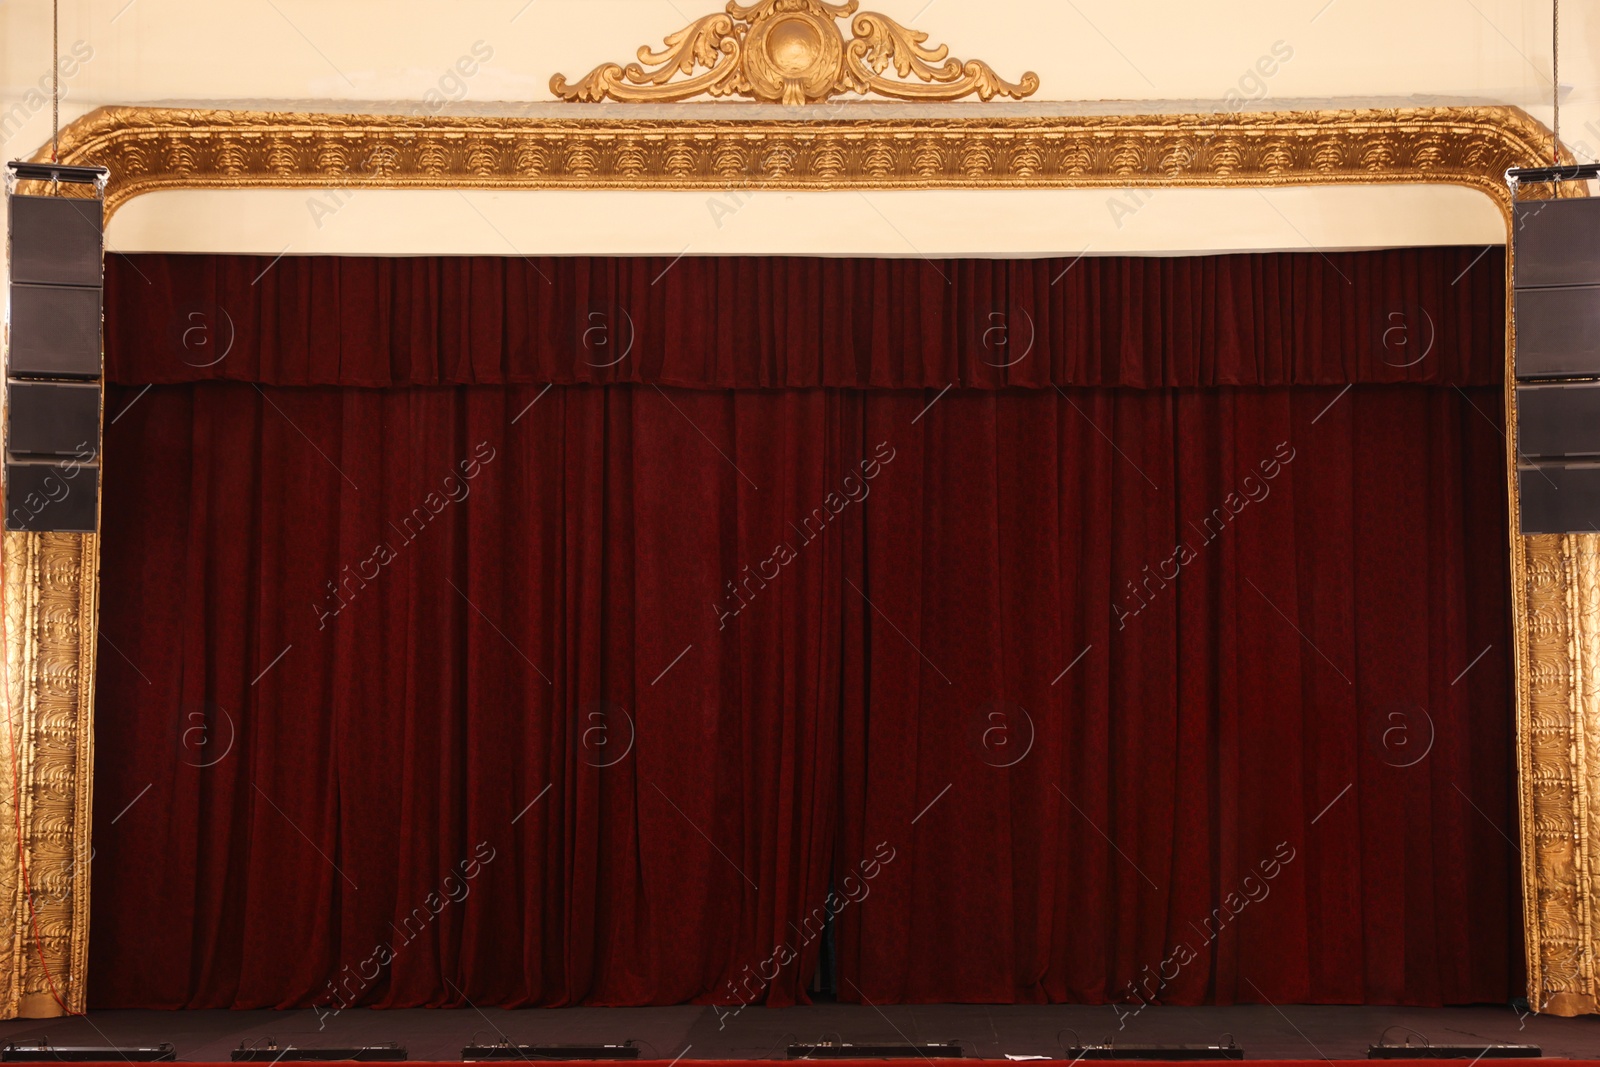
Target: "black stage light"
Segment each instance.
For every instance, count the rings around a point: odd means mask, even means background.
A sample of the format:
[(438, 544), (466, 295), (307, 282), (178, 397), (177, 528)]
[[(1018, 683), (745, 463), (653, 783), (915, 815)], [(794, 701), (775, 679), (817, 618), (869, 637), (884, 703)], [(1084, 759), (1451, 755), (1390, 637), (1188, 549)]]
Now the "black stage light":
[(787, 1059), (860, 1059), (963, 1058), (964, 1052), (960, 1045), (953, 1043), (904, 1043), (860, 1044), (824, 1042), (813, 1044), (790, 1044), (787, 1049)]
[(1491, 1059), (1534, 1059), (1543, 1057), (1540, 1046), (1524, 1045), (1437, 1045), (1423, 1044), (1383, 1045), (1369, 1046), (1368, 1059), (1464, 1059), (1468, 1060)]
[(41, 1045), (22, 1045), (8, 1044), (0, 1047), (0, 1062), (113, 1062), (119, 1060), (135, 1062), (170, 1062), (176, 1059), (174, 1046), (168, 1042), (153, 1046), (56, 1046), (48, 1044)]
[(233, 1062), (319, 1062), (342, 1061), (373, 1062), (398, 1062), (408, 1060), (406, 1047), (397, 1044), (351, 1047), (301, 1047), (286, 1045), (280, 1048), (273, 1039), (269, 1038), (264, 1046), (247, 1047), (242, 1044), (232, 1052), (230, 1057)]
[(630, 1060), (639, 1058), (640, 1049), (631, 1040), (622, 1044), (562, 1044), (516, 1045), (505, 1043), (494, 1045), (472, 1045), (462, 1048), (462, 1060), (470, 1062), (493, 1061), (575, 1061)]
[(1064, 1050), (1067, 1057), (1072, 1060), (1208, 1061), (1245, 1059), (1243, 1049), (1231, 1043), (1227, 1045), (1110, 1045), (1069, 1047)]

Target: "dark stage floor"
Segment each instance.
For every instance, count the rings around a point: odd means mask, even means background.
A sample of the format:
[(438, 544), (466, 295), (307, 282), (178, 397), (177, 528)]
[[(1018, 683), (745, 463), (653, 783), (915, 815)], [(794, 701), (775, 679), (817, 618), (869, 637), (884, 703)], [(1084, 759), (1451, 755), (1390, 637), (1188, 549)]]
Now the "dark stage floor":
[[(1547, 1057), (1590, 1058), (1600, 1057), (1600, 1017), (1569, 1019), (1519, 1015), (1505, 1006), (1436, 1009), (1310, 1006), (1150, 1007), (1118, 1028), (1118, 1015), (1109, 1007), (1055, 1006), (862, 1006), (825, 1004), (787, 1009), (750, 1008), (725, 1021), (705, 1007), (351, 1011), (329, 1018), (321, 1033), (313, 1011), (98, 1011), (81, 1018), (0, 1023), (0, 1042), (34, 1044), (47, 1036), (54, 1044), (175, 1044), (179, 1060), (223, 1061), (240, 1042), (353, 1045), (396, 1041), (407, 1046), (411, 1060), (453, 1060), (474, 1040), (490, 1043), (498, 1032), (521, 1044), (639, 1041), (648, 1058), (722, 1059), (780, 1057), (789, 1041), (831, 1038), (848, 1042), (960, 1041), (971, 1057), (998, 1059), (1008, 1055), (1059, 1055), (1062, 1043), (1072, 1044), (1072, 1029), (1085, 1043), (1212, 1044), (1227, 1032), (1251, 1059), (1359, 1059), (1388, 1026), (1407, 1026), (1436, 1044), (1539, 1044)], [(1394, 1031), (1390, 1041), (1404, 1040), (1403, 1031)]]

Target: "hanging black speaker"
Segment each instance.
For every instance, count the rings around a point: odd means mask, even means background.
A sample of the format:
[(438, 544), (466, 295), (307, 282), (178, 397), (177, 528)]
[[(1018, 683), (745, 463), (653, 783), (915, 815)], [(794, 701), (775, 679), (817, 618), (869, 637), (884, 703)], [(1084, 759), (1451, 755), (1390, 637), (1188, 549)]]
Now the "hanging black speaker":
[(97, 529), (102, 391), (102, 369), (104, 168), (12, 162), (6, 176), (11, 318), (7, 356), (4, 486), (5, 529), (44, 532), (93, 532)]
[(69, 458), (82, 463), (95, 460), (99, 435), (101, 391), (97, 383), (22, 381), (13, 380), (9, 385), (8, 408), (10, 415), (8, 446), (13, 458)]
[(36, 285), (13, 281), (11, 288), (11, 344), (9, 356), (10, 377), (99, 379), (101, 371), (102, 292), (100, 288)]
[[(1583, 533), (1600, 530), (1600, 197), (1560, 197), (1562, 183), (1592, 180), (1600, 175), (1600, 164), (1511, 170), (1506, 173), (1513, 197), (1511, 247), (1518, 456), (1522, 533)], [(1530, 198), (1523, 194), (1526, 187), (1543, 188), (1548, 195)]]
[(57, 460), (9, 460), (5, 463), (6, 497), (5, 529), (12, 531), (90, 533), (97, 531), (99, 472), (97, 464)]
[[(15, 194), (11, 197), (10, 233), (13, 249), (11, 280), (46, 285), (100, 287), (102, 278), (103, 246), (103, 205), (98, 198), (72, 196)], [(51, 168), (50, 184), (55, 185), (55, 176), (69, 170), (95, 170), (99, 168)], [(75, 188), (85, 183), (70, 183), (69, 188)]]

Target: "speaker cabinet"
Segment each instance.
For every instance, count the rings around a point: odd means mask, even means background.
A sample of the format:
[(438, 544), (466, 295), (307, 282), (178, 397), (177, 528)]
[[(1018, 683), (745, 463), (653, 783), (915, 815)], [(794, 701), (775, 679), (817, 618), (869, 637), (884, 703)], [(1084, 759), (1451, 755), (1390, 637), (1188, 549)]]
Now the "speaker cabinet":
[(1600, 211), (1590, 197), (1518, 201), (1513, 208), (1513, 284), (1517, 289), (1558, 286), (1600, 285)]
[(14, 377), (70, 378), (97, 379), (101, 373), (102, 291), (98, 288), (80, 288), (14, 284), (11, 289), (12, 309), (9, 374)]
[(1512, 263), (1516, 333), (1515, 374), (1520, 380), (1568, 377), (1600, 377), (1600, 198), (1583, 198), (1520, 200), (1513, 204)]
[[(10, 314), (6, 377), (4, 488), (5, 530), (40, 532), (95, 532), (97, 523), (102, 391), (103, 245), (105, 168), (13, 161), (7, 165), (6, 186), (10, 276)], [(29, 195), (17, 192), (19, 184), (53, 195)]]
[(97, 198), (14, 195), (10, 199), (11, 277), (17, 283), (100, 288), (103, 277), (103, 205)]
[(1516, 290), (1514, 296), (1516, 334), (1515, 375), (1520, 380), (1572, 377), (1600, 377), (1600, 286), (1569, 286), (1550, 288)]
[(101, 255), (104, 244), (104, 209), (99, 201), (76, 197), (20, 197), (11, 196), (11, 280), (32, 285), (77, 285), (99, 288), (104, 272)]
[(1600, 533), (1600, 463), (1572, 464), (1528, 464), (1518, 468), (1521, 504), (1521, 528), (1523, 534)]
[(98, 504), (98, 469), (95, 465), (56, 461), (12, 460), (5, 464), (6, 490), (5, 529), (13, 531), (92, 533), (96, 531)]
[(1516, 387), (1518, 415), (1518, 451), (1523, 460), (1555, 460), (1592, 457), (1600, 461), (1600, 382), (1565, 382), (1554, 384), (1520, 385)]
[[(1559, 197), (1562, 183), (1600, 178), (1600, 166), (1586, 164), (1545, 168), (1515, 168), (1506, 173), (1513, 200), (1511, 241), (1515, 351), (1518, 475), (1523, 534), (1600, 532), (1600, 197)], [(1538, 199), (1521, 199), (1523, 185), (1544, 187), (1547, 194)]]
[(7, 450), (16, 457), (69, 457), (85, 462), (92, 461), (96, 454), (100, 423), (101, 390), (96, 383), (57, 383), (12, 381), (9, 388), (8, 406), (11, 413)]

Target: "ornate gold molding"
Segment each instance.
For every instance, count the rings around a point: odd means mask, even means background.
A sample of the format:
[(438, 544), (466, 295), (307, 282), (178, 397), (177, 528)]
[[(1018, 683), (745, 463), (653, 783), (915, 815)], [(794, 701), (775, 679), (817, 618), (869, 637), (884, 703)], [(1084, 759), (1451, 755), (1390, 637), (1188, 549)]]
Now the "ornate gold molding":
[(529, 189), (720, 189), (1061, 188), (1149, 186), (1229, 187), (1428, 182), (1471, 186), (1506, 204), (1503, 170), (1539, 161), (1549, 134), (1519, 109), (1490, 107), (1271, 113), (934, 119), (864, 117), (836, 120), (418, 117), (112, 107), (94, 111), (62, 131), (62, 160), (109, 166), (108, 212), (135, 195), (166, 189), (325, 187)]
[[(875, 118), (869, 105), (851, 105), (820, 117), (742, 119), (734, 106), (720, 119), (578, 116), (570, 118), (417, 117), (113, 107), (100, 109), (61, 131), (63, 161), (109, 166), (108, 215), (133, 196), (158, 190), (358, 187), (414, 189), (815, 189), (1176, 187), (1232, 188), (1378, 183), (1438, 183), (1472, 187), (1493, 198), (1510, 220), (1504, 170), (1545, 160), (1550, 133), (1518, 109), (1497, 107), (1131, 116)], [(1531, 1000), (1537, 1008), (1565, 1014), (1597, 1010), (1593, 901), (1600, 864), (1589, 815), (1600, 801), (1600, 624), (1595, 540), (1523, 538), (1516, 534), (1515, 455), (1508, 445), (1516, 638), (1520, 813)], [(77, 625), (53, 624), (44, 637), (56, 651), (33, 661), (14, 660), (34, 700), (60, 689), (60, 671), (71, 661), (85, 680), (93, 662), (95, 572), (93, 539), (37, 541), (8, 534), (8, 569), (21, 553), (30, 567), (8, 585), (7, 611), (43, 599), (47, 588), (79, 590)], [(85, 685), (74, 708), (77, 763), (36, 750), (23, 779), (73, 800), (72, 841), (87, 840), (89, 693)], [(72, 868), (71, 908), (46, 932), (46, 957), (60, 951), (73, 1004), (81, 1004), (88, 878), (84, 865)], [(39, 1005), (20, 936), (13, 939), (0, 981), (33, 997), (0, 999), (0, 1013)], [(44, 825), (57, 835), (24, 841), (28, 854), (60, 860), (65, 808), (58, 802)], [(23, 614), (12, 633), (33, 633), (39, 617)], [(52, 721), (63, 731), (67, 704), (55, 702)], [(1514, 441), (1514, 397), (1507, 395), (1508, 424)], [(719, 42), (718, 55), (739, 59)]]
[[(717, 97), (734, 95), (791, 105), (821, 102), (841, 93), (870, 93), (908, 100), (947, 101), (975, 94), (986, 101), (998, 95), (1021, 99), (1037, 91), (1040, 79), (1030, 71), (1017, 84), (1001, 79), (987, 63), (948, 58), (948, 46), (926, 47), (929, 34), (908, 28), (883, 15), (865, 11), (851, 22), (852, 39), (847, 42), (836, 22), (856, 13), (858, 0), (757, 0), (749, 5), (729, 0), (724, 12), (702, 17), (665, 38), (665, 48), (656, 51), (641, 45), (637, 62), (624, 67), (614, 63), (602, 64), (573, 86), (558, 72), (549, 82), (554, 95), (569, 102), (687, 100), (705, 93)], [(884, 76), (891, 64), (899, 80)]]
[[(4, 905), (10, 928), (0, 943), (0, 1017), (43, 1017), (84, 1010), (88, 935), (93, 681), (98, 612), (98, 542), (93, 535), (4, 533), (5, 619), (9, 640), (5, 650), (12, 717), (9, 743), (15, 745), (15, 763), (9, 747), (0, 774), (0, 876), (7, 890)], [(23, 848), (18, 852), (13, 794), (20, 799)], [(26, 894), (19, 854), (27, 863)]]
[(1523, 863), (1526, 917), (1530, 930), (1529, 977), (1530, 999), (1552, 1014), (1571, 1015), (1600, 1011), (1600, 962), (1596, 958), (1596, 893), (1600, 888), (1600, 851), (1596, 837), (1600, 815), (1600, 535), (1539, 535), (1521, 538), (1526, 560), (1524, 625), (1526, 710), (1523, 720), (1520, 773), (1525, 805)]

